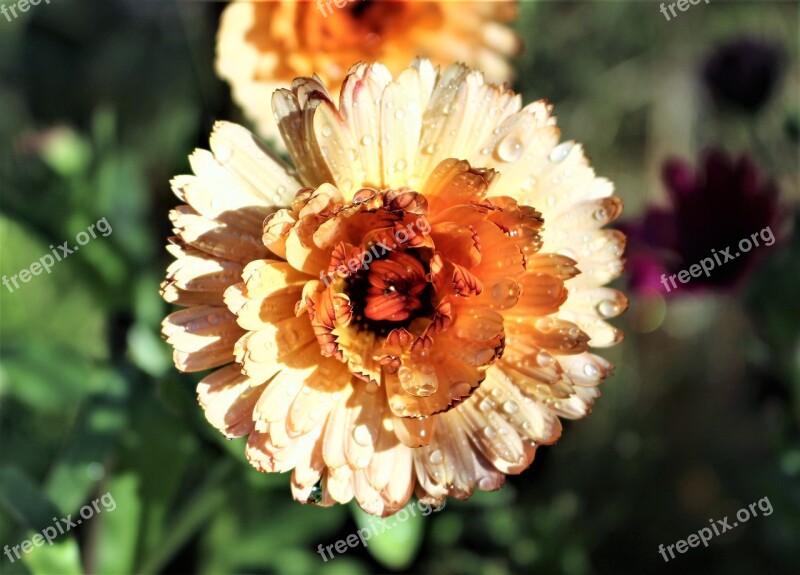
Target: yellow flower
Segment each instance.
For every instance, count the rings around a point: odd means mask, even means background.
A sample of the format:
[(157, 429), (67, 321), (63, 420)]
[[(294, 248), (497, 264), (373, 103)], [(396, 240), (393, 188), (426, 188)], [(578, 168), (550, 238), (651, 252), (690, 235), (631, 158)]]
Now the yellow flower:
[(586, 416), (611, 365), (589, 349), (617, 344), (623, 334), (604, 320), (622, 313), (628, 303), (621, 293), (602, 286), (622, 272), (623, 233), (602, 228), (622, 211), (611, 182), (595, 176), (578, 143), (562, 142), (550, 106), (540, 101), (521, 109), (521, 98), (503, 86), (488, 84), (481, 73), (455, 64), (440, 74), (428, 60), (419, 60), (394, 78), (382, 64), (354, 66), (345, 80), (338, 105), (320, 81), (304, 77), (273, 96), (273, 108), (294, 167), (286, 165), (240, 126), (220, 123), (211, 135), (211, 152), (197, 150), (190, 159), (195, 175), (175, 178), (174, 190), (185, 203), (171, 213), (177, 235), (169, 248), (176, 258), (161, 289), (167, 300), (187, 307), (167, 317), (162, 328), (182, 371), (216, 369), (197, 389), (208, 420), (228, 437), (248, 436), (247, 457), (260, 471), (293, 471), (291, 483), (295, 499), (327, 505), (355, 498), (367, 512), (386, 516), (402, 508), (412, 494), (438, 505), (448, 496), (468, 498), (475, 489), (494, 490), (531, 464), (537, 446), (554, 442), (562, 432), (559, 418), (577, 419)]
[(412, 58), (419, 56), (430, 58), (437, 66), (457, 61), (482, 69), (491, 82), (501, 82), (511, 80), (513, 70), (505, 59), (519, 51), (520, 40), (504, 23), (515, 19), (517, 2), (513, 0), (466, 2), (459, 0), (416, 1), (336, 0), (342, 8), (327, 0), (239, 0), (230, 4), (223, 13), (218, 34), (216, 67), (220, 76), (231, 84), (233, 95), (262, 136), (278, 139), (278, 131), (268, 103), (274, 90), (290, 84), (295, 78), (316, 75), (334, 93), (338, 93), (349, 66), (356, 61), (381, 61), (394, 74), (400, 73)]

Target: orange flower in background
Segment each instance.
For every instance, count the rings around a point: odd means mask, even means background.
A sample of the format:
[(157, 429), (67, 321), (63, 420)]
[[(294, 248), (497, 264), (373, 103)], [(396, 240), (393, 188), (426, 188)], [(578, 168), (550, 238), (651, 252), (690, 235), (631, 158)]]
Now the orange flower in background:
[(491, 82), (501, 82), (511, 80), (512, 70), (506, 59), (520, 50), (520, 40), (505, 24), (516, 17), (516, 1), (491, 1), (473, 2), (457, 0), (420, 1), (408, 0), (338, 0), (342, 8), (328, 0), (242, 0), (231, 3), (223, 13), (218, 34), (216, 67), (219, 75), (230, 83), (234, 97), (264, 137), (279, 138), (277, 127), (268, 103), (274, 90), (290, 84), (295, 78), (316, 75), (334, 93), (338, 93), (349, 66), (357, 61), (381, 61), (394, 74), (400, 73), (415, 56), (427, 57), (439, 66), (457, 61), (482, 69)]
[(285, 164), (242, 127), (219, 123), (211, 137), (211, 151), (196, 151), (190, 159), (195, 176), (176, 177), (173, 190), (186, 203), (172, 212), (176, 235), (169, 249), (176, 256), (161, 290), (167, 300), (186, 307), (165, 319), (163, 329), (180, 371), (216, 370), (198, 385), (199, 398), (209, 421), (229, 437), (247, 436), (247, 459), (265, 472), (292, 471), (291, 486), (295, 499), (327, 505), (355, 499), (365, 511), (386, 517), (403, 507), (412, 495), (438, 506), (448, 496), (467, 498), (476, 490), (494, 490), (532, 463), (537, 446), (554, 443), (562, 431), (559, 418), (578, 419), (588, 414), (611, 365), (590, 349), (618, 344), (623, 334), (605, 321), (626, 309), (625, 296), (603, 285), (622, 272), (623, 234), (602, 228), (621, 213), (611, 182), (595, 176), (578, 143), (562, 142), (550, 106), (540, 101), (521, 108), (521, 98), (503, 86), (487, 83), (482, 73), (454, 64), (441, 73), (427, 60), (419, 60), (394, 78), (384, 65), (355, 65), (336, 100), (317, 79), (303, 78), (274, 94), (273, 109), (294, 168)]

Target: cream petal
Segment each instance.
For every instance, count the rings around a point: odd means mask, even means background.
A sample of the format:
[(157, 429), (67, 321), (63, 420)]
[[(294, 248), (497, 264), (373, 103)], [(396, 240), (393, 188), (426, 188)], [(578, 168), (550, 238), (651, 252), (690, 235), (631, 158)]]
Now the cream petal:
[(316, 108), (314, 116), (314, 130), (317, 140), (320, 144), (320, 150), (333, 177), (333, 182), (340, 191), (345, 201), (350, 202), (355, 194), (365, 183), (365, 173), (360, 160), (361, 156), (359, 152), (360, 145), (354, 138), (353, 133), (332, 104), (322, 103)]
[(270, 256), (269, 252), (262, 242), (260, 230), (253, 234), (242, 231), (238, 228), (221, 224), (198, 214), (190, 206), (180, 206), (170, 212), (170, 218), (175, 227), (174, 231), (183, 241), (192, 246), (217, 257), (243, 263)]
[(310, 187), (316, 187), (323, 183), (332, 181), (332, 175), (326, 164), (317, 144), (313, 129), (312, 120), (315, 106), (319, 104), (321, 100), (312, 100), (307, 107), (302, 107), (295, 94), (285, 89), (281, 89), (274, 92), (272, 99), (272, 106), (281, 135), (291, 157), (301, 183)]
[(347, 120), (352, 132), (352, 141), (357, 142), (362, 171), (362, 182), (366, 185), (380, 189), (386, 188), (386, 183), (383, 179), (382, 160), (382, 140), (380, 102), (385, 88), (392, 80), (391, 73), (382, 64), (375, 64), (361, 70), (364, 75), (360, 74), (347, 84), (342, 93), (341, 113)]
[(347, 439), (346, 434), (353, 432), (345, 426), (349, 418), (348, 409), (348, 402), (353, 392), (353, 386), (349, 385), (340, 392), (337, 392), (338, 396), (334, 405), (328, 417), (325, 429), (323, 443), (323, 457), (327, 466), (331, 469), (347, 467), (347, 458), (345, 447)]
[(240, 437), (249, 433), (253, 428), (252, 414), (254, 406), (264, 388), (264, 384), (260, 384), (241, 374), (237, 365), (232, 365), (220, 369), (201, 380), (197, 387), (198, 399), (205, 412), (207, 420), (215, 427), (228, 437)]
[(287, 431), (291, 437), (307, 433), (322, 424), (325, 420), (336, 402), (336, 392), (341, 392), (349, 383), (351, 376), (344, 365), (332, 358), (324, 358), (320, 360), (320, 367), (309, 376), (302, 387), (299, 394), (295, 397), (288, 412), (287, 421)]
[(332, 499), (342, 504), (347, 503), (354, 497), (353, 486), (353, 473), (350, 468), (346, 466), (335, 468), (329, 467), (325, 478), (323, 491), (327, 493)]

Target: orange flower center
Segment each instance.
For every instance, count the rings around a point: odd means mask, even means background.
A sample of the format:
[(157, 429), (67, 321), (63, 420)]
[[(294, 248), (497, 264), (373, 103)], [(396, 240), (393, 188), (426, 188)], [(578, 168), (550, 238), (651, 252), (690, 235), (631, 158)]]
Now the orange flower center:
[(369, 284), (364, 312), (367, 318), (377, 321), (402, 321), (408, 319), (412, 312), (422, 308), (421, 296), (427, 285), (425, 278), (425, 270), (419, 260), (407, 254), (399, 252), (391, 252), (387, 259), (375, 262), (368, 273), (367, 280)]

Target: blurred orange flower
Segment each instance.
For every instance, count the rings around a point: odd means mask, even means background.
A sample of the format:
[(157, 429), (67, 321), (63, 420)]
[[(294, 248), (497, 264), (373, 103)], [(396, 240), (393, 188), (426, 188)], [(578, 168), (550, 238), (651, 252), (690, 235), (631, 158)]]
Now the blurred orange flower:
[(578, 143), (562, 142), (550, 106), (540, 101), (521, 108), (521, 98), (503, 86), (487, 83), (482, 73), (455, 64), (439, 74), (430, 61), (419, 60), (394, 78), (385, 66), (358, 64), (348, 73), (338, 103), (319, 80), (303, 77), (273, 96), (273, 109), (294, 168), (285, 164), (240, 126), (219, 123), (211, 137), (211, 151), (196, 151), (190, 160), (195, 174), (174, 179), (174, 190), (185, 203), (171, 213), (177, 235), (169, 248), (176, 258), (161, 289), (166, 300), (186, 307), (165, 319), (162, 332), (174, 349), (175, 364), (184, 372), (217, 368), (197, 389), (208, 420), (229, 437), (248, 436), (247, 457), (262, 472), (292, 472), (294, 498), (326, 505), (355, 499), (367, 512), (387, 516), (402, 508), (413, 494), (437, 506), (448, 496), (467, 498), (477, 489), (494, 490), (531, 464), (537, 446), (554, 442), (562, 432), (559, 418), (577, 419), (587, 415), (611, 366), (590, 348), (615, 345), (623, 334), (605, 321), (627, 308), (624, 295), (603, 285), (622, 272), (623, 234), (602, 228), (622, 211), (611, 182), (595, 176)]
[(277, 128), (269, 106), (264, 106), (277, 88), (288, 85), (297, 77), (317, 75), (333, 93), (338, 93), (348, 67), (358, 61), (380, 61), (396, 74), (405, 68), (411, 59), (418, 56), (429, 58), (434, 64), (445, 65), (457, 61), (482, 69), (490, 81), (501, 82), (511, 80), (512, 70), (506, 59), (520, 50), (520, 39), (504, 24), (516, 18), (517, 2), (504, 0), (475, 2), (455, 0), (421, 1), (395, 0), (337, 0), (341, 8), (327, 0), (310, 1), (304, 0), (239, 0), (230, 4), (224, 11), (218, 33), (217, 70), (220, 76), (231, 84), (234, 97), (263, 137), (278, 138)]

